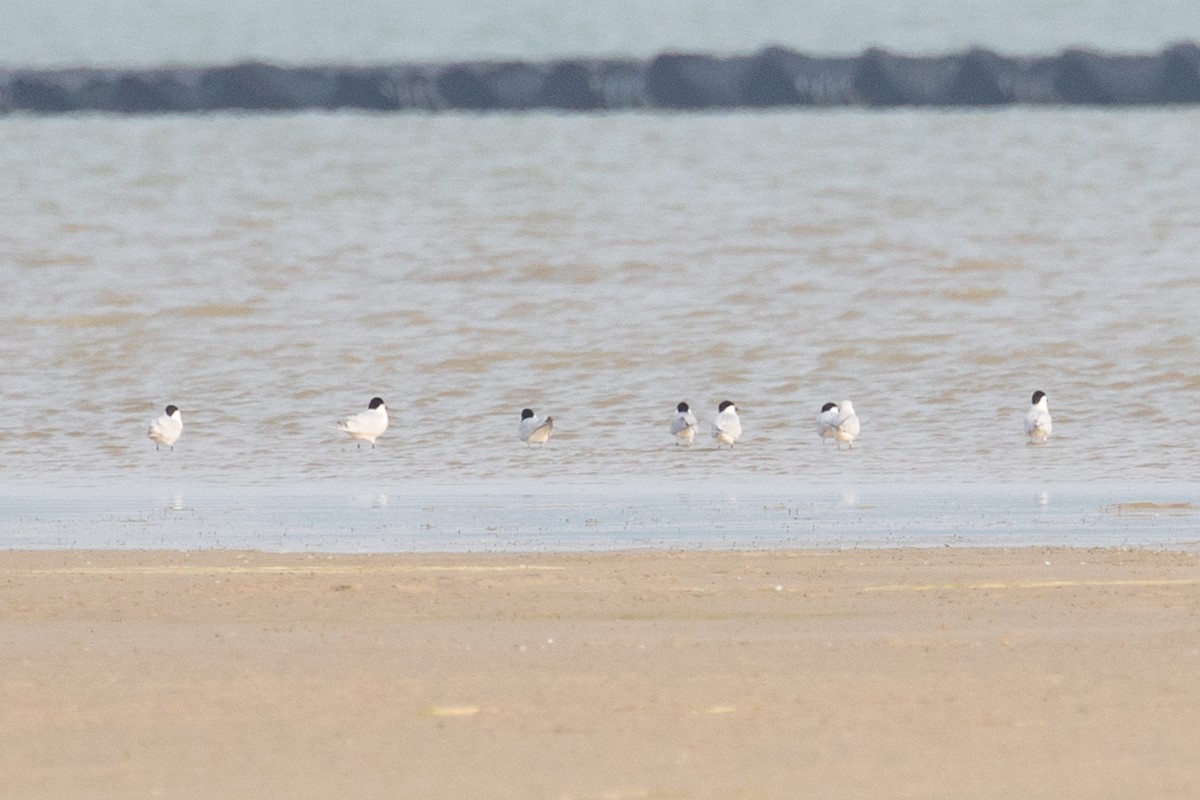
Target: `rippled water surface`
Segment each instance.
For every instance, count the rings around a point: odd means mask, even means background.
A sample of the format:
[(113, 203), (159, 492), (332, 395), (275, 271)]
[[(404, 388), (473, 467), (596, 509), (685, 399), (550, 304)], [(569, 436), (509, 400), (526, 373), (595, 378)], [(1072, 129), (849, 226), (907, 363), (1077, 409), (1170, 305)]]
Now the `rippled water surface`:
[[(1012, 109), (1000, 112), (856, 112), (695, 115), (509, 116), (324, 115), (0, 119), (0, 323), (0, 480), (12, 485), (286, 485), (402, 481), (465, 485), (490, 481), (647, 482), (668, 479), (746, 482), (759, 477), (839, 485), (878, 482), (1191, 481), (1200, 462), (1200, 223), (1199, 111), (1188, 109), (1109, 111)], [(717, 452), (705, 434), (690, 448), (674, 446), (666, 429), (674, 404), (687, 399), (707, 424), (722, 399), (737, 401), (746, 435), (734, 450)], [(820, 445), (812, 427), (821, 402), (852, 397), (864, 430), (853, 452)], [(377, 394), (386, 399), (393, 423), (376, 450), (359, 450), (332, 425)], [(1034, 388), (1048, 392), (1056, 430), (1047, 447), (1026, 445), (1020, 422)], [(174, 451), (156, 452), (144, 428), (168, 401), (182, 408), (186, 431)], [(526, 449), (514, 435), (524, 405), (556, 416), (555, 436), (545, 448)]]

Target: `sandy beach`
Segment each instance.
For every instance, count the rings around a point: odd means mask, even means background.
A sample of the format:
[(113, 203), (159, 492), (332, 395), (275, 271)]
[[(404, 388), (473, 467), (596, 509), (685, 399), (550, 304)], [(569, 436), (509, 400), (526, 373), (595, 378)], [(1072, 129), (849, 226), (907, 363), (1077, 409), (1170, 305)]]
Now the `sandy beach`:
[(93, 551), (0, 553), (3, 611), (0, 617), (0, 768), (4, 798), (605, 798), (1188, 798), (1200, 796), (1200, 555), (1115, 549), (938, 549), (846, 551), (354, 556), (287, 555), (234, 551), (175, 552)]

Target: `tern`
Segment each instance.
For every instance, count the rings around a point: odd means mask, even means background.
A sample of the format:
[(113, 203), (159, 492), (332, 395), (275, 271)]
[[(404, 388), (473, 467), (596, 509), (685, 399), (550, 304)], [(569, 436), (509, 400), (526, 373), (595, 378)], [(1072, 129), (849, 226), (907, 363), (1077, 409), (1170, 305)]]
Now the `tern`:
[(714, 422), (712, 434), (717, 443), (718, 447), (723, 444), (728, 445), (731, 449), (742, 433), (742, 429), (735, 404), (730, 401), (723, 401), (718, 408), (718, 413)]
[(1034, 392), (1031, 399), (1031, 406), (1025, 418), (1024, 425), (1024, 431), (1032, 443), (1045, 443), (1052, 431), (1052, 422), (1045, 393), (1039, 390)]
[(361, 447), (361, 441), (367, 441), (374, 449), (376, 439), (386, 431), (389, 424), (388, 413), (382, 397), (374, 397), (369, 402), (368, 409), (337, 423), (337, 428), (359, 442), (358, 447)]
[(518, 430), (518, 437), (528, 445), (543, 444), (549, 439), (553, 428), (553, 417), (549, 416), (543, 419), (537, 417), (531, 409), (525, 408), (522, 412)]
[(838, 415), (834, 428), (833, 437), (840, 447), (842, 443), (846, 443), (849, 448), (853, 449), (853, 442), (860, 433), (860, 423), (850, 400), (843, 400), (838, 406)]
[(150, 423), (147, 433), (148, 437), (156, 443), (156, 450), (162, 445), (166, 445), (173, 450), (173, 446), (180, 436), (183, 429), (180, 410), (174, 404), (166, 406), (163, 414)]
[(697, 421), (687, 402), (680, 402), (676, 408), (676, 412), (671, 422), (670, 431), (678, 440), (676, 444), (680, 442), (689, 444), (693, 442), (697, 426)]
[(840, 413), (838, 405), (832, 402), (827, 402), (822, 407), (820, 412), (817, 417), (816, 428), (817, 433), (824, 444), (826, 439), (831, 439), (835, 437), (837, 423)]

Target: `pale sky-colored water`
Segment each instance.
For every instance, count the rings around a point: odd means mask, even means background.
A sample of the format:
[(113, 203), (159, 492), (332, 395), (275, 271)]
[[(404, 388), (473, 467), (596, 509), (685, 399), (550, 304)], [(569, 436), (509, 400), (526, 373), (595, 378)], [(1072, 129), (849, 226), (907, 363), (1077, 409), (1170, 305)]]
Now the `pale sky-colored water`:
[(876, 45), (910, 53), (941, 53), (980, 45), (1008, 54), (1046, 54), (1077, 45), (1112, 51), (1152, 52), (1178, 40), (1200, 40), (1200, 17), (1192, 3), (1175, 0), (1051, 0), (859, 0), (847, 3), (781, 0), (744, 0), (737, 2), (686, 0), (558, 2), (554, 0), (512, 0), (502, 3), (473, 0), (344, 0), (216, 0), (212, 2), (121, 0), (6, 0), (0, 30), (0, 66), (145, 66), (226, 62), (255, 59), (284, 63), (409, 61), (472, 58), (543, 58), (582, 55), (645, 57), (664, 50), (691, 50), (714, 53), (750, 52), (772, 43), (820, 54), (845, 54)]
[[(0, 346), (0, 482), (99, 486), (159, 481), (226, 486), (412, 481), (448, 484), (534, 480), (577, 482), (727, 481), (1020, 483), (1031, 481), (1192, 481), (1200, 458), (1200, 357), (1195, 310), (1200, 300), (1200, 162), (1193, 143), (1200, 113), (1190, 109), (1120, 111), (1013, 109), (996, 112), (870, 112), (469, 116), (311, 114), (276, 116), (0, 119), (0, 266), (5, 288)], [(746, 435), (733, 452), (716, 452), (705, 434), (691, 449), (674, 446), (666, 429), (676, 402), (689, 401), (707, 426), (723, 398), (738, 402)], [(812, 427), (821, 402), (853, 398), (864, 431), (853, 453), (821, 445)], [(357, 450), (332, 424), (384, 396), (393, 419), (377, 450)], [(1046, 448), (1025, 445), (1020, 422), (1034, 388), (1048, 392), (1056, 431)], [(174, 452), (156, 452), (144, 429), (169, 401), (183, 409), (185, 432)], [(556, 436), (540, 451), (516, 440), (519, 410), (527, 405), (557, 418)]]
[[(447, 486), (404, 482), (263, 488), (148, 485), (101, 489), (45, 489), (36, 494), (0, 488), (0, 549), (248, 549), (291, 552), (511, 552), (633, 549), (649, 547), (674, 550), (723, 549), (1048, 546), (1160, 548), (1197, 553), (1195, 490), (1188, 484), (1082, 484), (975, 486), (920, 485), (816, 486), (767, 479), (738, 485), (691, 482), (589, 486), (521, 482)], [(1036, 558), (1058, 560), (1067, 554), (1048, 552)]]

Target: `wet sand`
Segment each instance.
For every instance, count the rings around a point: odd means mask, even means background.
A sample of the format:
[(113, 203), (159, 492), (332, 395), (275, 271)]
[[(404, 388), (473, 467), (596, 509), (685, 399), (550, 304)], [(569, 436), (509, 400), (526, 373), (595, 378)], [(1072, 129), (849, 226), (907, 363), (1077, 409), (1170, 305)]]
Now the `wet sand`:
[(1180, 798), (1200, 796), (1200, 555), (1168, 552), (1028, 548), (993, 550), (939, 548), (853, 551), (353, 556), (278, 555), (255, 552), (0, 552), (0, 729), (5, 798), (736, 798)]

